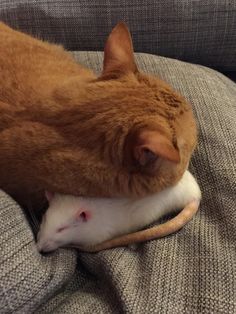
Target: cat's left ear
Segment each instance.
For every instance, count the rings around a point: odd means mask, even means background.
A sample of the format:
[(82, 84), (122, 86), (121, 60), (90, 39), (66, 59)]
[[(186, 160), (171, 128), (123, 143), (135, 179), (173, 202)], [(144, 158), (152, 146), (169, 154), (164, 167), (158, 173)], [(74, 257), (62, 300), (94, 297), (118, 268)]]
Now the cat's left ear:
[(154, 130), (143, 129), (130, 135), (126, 143), (125, 152), (125, 158), (128, 162), (127, 166), (138, 166), (139, 169), (149, 174), (153, 174), (158, 167), (164, 162), (162, 161), (168, 161), (172, 163), (178, 164), (180, 161), (180, 156), (179, 151), (177, 146), (173, 144), (170, 138), (166, 135), (161, 132)]
[(104, 57), (103, 70), (102, 77), (110, 76), (121, 75), (128, 72), (137, 72), (137, 67), (135, 63), (134, 56), (133, 46), (132, 42), (131, 35), (128, 28), (124, 22), (119, 22), (114, 28), (110, 34), (105, 45), (104, 52)]

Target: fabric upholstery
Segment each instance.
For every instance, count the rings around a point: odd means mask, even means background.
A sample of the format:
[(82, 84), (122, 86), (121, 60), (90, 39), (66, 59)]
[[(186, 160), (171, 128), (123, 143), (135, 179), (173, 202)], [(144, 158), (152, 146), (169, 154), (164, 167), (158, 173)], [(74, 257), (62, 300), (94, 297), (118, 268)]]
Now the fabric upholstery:
[[(93, 254), (77, 252), (71, 249), (60, 249), (55, 252), (42, 256), (36, 250), (34, 239), (29, 223), (18, 205), (2, 192), (0, 198), (0, 313), (136, 313), (168, 313), (172, 314), (187, 313), (236, 313), (236, 194), (236, 110), (235, 106), (236, 92), (236, 85), (221, 74), (211, 69), (165, 58), (142, 54), (137, 54), (137, 63), (143, 71), (156, 74), (170, 83), (191, 102), (199, 126), (199, 145), (191, 161), (190, 169), (197, 179), (202, 189), (203, 197), (200, 210), (191, 222), (176, 234), (140, 245), (135, 251), (128, 248), (118, 248)], [(94, 52), (73, 53), (79, 61), (98, 71), (101, 70), (102, 54)]]
[(135, 51), (155, 54), (170, 57), (217, 68), (221, 70), (236, 71), (236, 0), (218, 0), (184, 0), (180, 1), (170, 0), (147, 0), (143, 1), (133, 0), (111, 1), (101, 0), (92, 1), (80, 0), (8, 0), (0, 2), (0, 20), (4, 21), (14, 27), (42, 38), (62, 44), (69, 50), (102, 50), (107, 36), (116, 23), (122, 20), (128, 24), (133, 35)]

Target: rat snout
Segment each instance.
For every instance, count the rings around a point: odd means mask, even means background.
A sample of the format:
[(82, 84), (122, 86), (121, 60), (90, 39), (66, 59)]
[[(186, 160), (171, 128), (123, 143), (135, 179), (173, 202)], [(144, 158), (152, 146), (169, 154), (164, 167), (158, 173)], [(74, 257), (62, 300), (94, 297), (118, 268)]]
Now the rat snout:
[(37, 242), (37, 248), (39, 252), (50, 252), (55, 250), (59, 247), (55, 241), (49, 240), (45, 240), (47, 241), (41, 241)]
[(41, 237), (41, 230), (39, 230), (37, 234), (37, 238), (36, 236), (37, 239), (37, 243), (40, 239)]

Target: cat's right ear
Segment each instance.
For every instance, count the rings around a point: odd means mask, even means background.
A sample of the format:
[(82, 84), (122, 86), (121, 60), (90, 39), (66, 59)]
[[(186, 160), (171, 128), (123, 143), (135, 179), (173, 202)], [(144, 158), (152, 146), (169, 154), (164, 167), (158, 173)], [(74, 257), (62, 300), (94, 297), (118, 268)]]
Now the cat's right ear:
[(111, 76), (118, 76), (128, 72), (137, 72), (137, 67), (135, 63), (134, 56), (133, 46), (132, 42), (131, 35), (128, 28), (124, 22), (119, 22), (113, 29), (109, 36), (105, 45), (104, 52), (104, 58), (102, 78), (105, 78)]
[(126, 165), (131, 168), (144, 172), (148, 174), (155, 174), (155, 172), (161, 165), (164, 161), (168, 161), (172, 163), (178, 164), (180, 161), (180, 156), (178, 148), (176, 144), (173, 144), (170, 138), (161, 132), (157, 130), (149, 130), (143, 129), (133, 133), (129, 136), (126, 142), (124, 156)]

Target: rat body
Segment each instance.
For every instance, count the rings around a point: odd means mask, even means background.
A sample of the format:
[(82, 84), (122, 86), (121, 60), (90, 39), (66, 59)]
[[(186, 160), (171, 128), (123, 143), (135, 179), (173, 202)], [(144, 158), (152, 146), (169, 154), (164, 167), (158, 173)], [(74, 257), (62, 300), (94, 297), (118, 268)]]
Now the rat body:
[[(200, 188), (192, 175), (189, 171), (185, 171), (184, 175), (177, 184), (158, 193), (142, 198), (137, 199), (119, 198), (88, 198), (57, 194), (53, 196), (48, 195), (50, 205), (43, 218), (38, 235), (38, 250), (46, 252), (51, 251), (63, 246), (74, 246), (86, 251), (94, 252), (112, 247), (120, 246), (152, 239), (164, 236), (179, 230), (184, 225), (189, 221), (198, 209), (201, 196)], [(161, 217), (183, 207), (185, 208), (177, 216), (163, 224), (149, 229), (133, 233), (132, 232), (136, 231), (155, 221)]]

